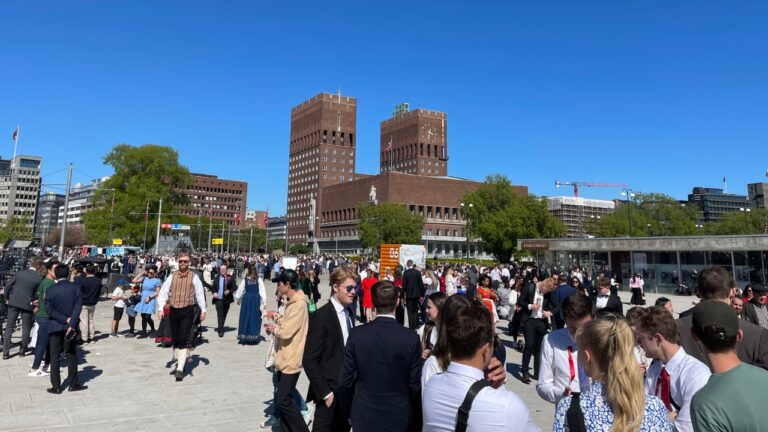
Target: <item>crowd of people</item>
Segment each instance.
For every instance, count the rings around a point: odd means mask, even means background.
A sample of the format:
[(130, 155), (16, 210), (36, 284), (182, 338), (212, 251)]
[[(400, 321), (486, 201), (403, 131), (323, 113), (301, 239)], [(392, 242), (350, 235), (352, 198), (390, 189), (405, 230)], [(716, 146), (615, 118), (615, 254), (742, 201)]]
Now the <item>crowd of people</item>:
[[(180, 255), (131, 257), (116, 262), (126, 281), (107, 293), (114, 312), (110, 330), (103, 336), (147, 339), (172, 350), (174, 380), (182, 382), (191, 352), (201, 343), (208, 302), (214, 305), (217, 321), (209, 326), (220, 337), (234, 329), (240, 344), (268, 343), (265, 365), (273, 374), (274, 400), (261, 427), (279, 426), (288, 431), (335, 431), (538, 431), (524, 400), (507, 388), (507, 347), (499, 336), (506, 332), (512, 348), (522, 352), (519, 379), (554, 407), (553, 431), (762, 431), (759, 404), (768, 379), (768, 320), (765, 287), (756, 283), (739, 292), (729, 272), (716, 266), (699, 271), (696, 287), (699, 304), (675, 316), (670, 299), (662, 297), (647, 307), (642, 274), (633, 274), (628, 286), (632, 294), (628, 311), (618, 294), (622, 283), (609, 272), (591, 274), (577, 267), (567, 271), (512, 264), (487, 265), (436, 263), (419, 268), (410, 260), (403, 266), (382, 269), (378, 261), (337, 257), (301, 257), (287, 269), (277, 257), (224, 255)], [(77, 377), (77, 345), (100, 341), (92, 318), (105, 288), (96, 265), (79, 266), (73, 258), (33, 260), (4, 286), (8, 318), (3, 333), (3, 359), (10, 358), (11, 339), (18, 321), (22, 330), (18, 355), (27, 355), (33, 322), (37, 333), (30, 377), (51, 376), (50, 393), (61, 394), (60, 357), (67, 356), (70, 392), (84, 390)], [(237, 329), (225, 325), (232, 303), (240, 304)], [(302, 371), (310, 383), (305, 396), (296, 389)], [(265, 280), (275, 282), (276, 291), (267, 293)], [(328, 287), (321, 287), (320, 275), (328, 273)], [(120, 330), (123, 315), (128, 317), (128, 330)], [(329, 292), (329, 300), (320, 305), (323, 292)], [(268, 309), (273, 294), (276, 308)]]

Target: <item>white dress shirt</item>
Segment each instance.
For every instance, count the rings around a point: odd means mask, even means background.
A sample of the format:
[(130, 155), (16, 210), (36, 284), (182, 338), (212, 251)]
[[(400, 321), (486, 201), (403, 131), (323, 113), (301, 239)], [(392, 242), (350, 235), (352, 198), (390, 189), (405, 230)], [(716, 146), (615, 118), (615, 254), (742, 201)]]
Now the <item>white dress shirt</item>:
[[(552, 332), (546, 335), (542, 343), (539, 372), (539, 378), (536, 389), (540, 397), (548, 402), (556, 404), (564, 397), (563, 393), (566, 387), (570, 386), (572, 392), (585, 392), (589, 387), (590, 380), (584, 373), (577, 360), (578, 349), (576, 343), (566, 327)], [(571, 363), (573, 367), (573, 379), (571, 379)], [(568, 347), (572, 348), (569, 354)]]
[[(539, 290), (536, 286), (534, 297), (533, 304), (537, 304), (543, 307), (543, 296)], [(528, 306), (532, 311), (531, 318), (540, 319), (544, 318), (543, 313), (544, 312), (542, 308), (535, 310), (532, 309), (532, 304)]]
[[(433, 376), (427, 383), (423, 392), (423, 432), (446, 431), (455, 432), (458, 409), (472, 384), (484, 377), (483, 370), (453, 362), (449, 366), (447, 372)], [(477, 394), (468, 417), (467, 432), (519, 431), (524, 432), (540, 431), (533, 423), (528, 408), (518, 396), (504, 388), (495, 389), (487, 386)]]
[[(195, 295), (197, 303), (200, 308), (202, 313), (206, 313), (206, 300), (203, 285), (199, 277), (195, 273), (190, 270), (189, 273), (192, 278), (192, 284), (195, 290)], [(173, 280), (174, 274), (168, 276), (162, 286), (157, 298), (157, 306), (158, 310), (163, 310), (168, 299), (169, 291)]]
[(437, 359), (434, 355), (430, 355), (424, 363), (422, 368), (421, 381), (422, 396), (424, 391), (426, 384), (433, 376), (443, 373), (445, 371), (441, 368)]
[(343, 336), (344, 345), (346, 345), (349, 333), (348, 325), (347, 320), (347, 316), (344, 312), (344, 307), (337, 301), (335, 297), (331, 296), (330, 302), (331, 302), (335, 310)]
[(677, 431), (682, 432), (694, 431), (690, 413), (690, 403), (695, 393), (707, 383), (711, 374), (708, 366), (686, 353), (681, 346), (678, 351), (665, 366), (658, 360), (654, 360), (646, 372), (645, 385), (647, 393), (656, 396), (657, 383), (663, 365), (670, 376), (670, 396), (680, 408), (674, 423)]
[(605, 308), (610, 297), (609, 295), (598, 295), (596, 302), (595, 308), (598, 310)]

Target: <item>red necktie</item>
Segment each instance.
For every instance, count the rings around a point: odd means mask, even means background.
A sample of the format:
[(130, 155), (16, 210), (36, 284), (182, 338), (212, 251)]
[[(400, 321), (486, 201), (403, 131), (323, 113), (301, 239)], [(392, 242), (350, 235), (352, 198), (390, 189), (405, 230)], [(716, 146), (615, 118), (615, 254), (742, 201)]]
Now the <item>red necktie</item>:
[(567, 347), (569, 364), (570, 380), (571, 384), (574, 380), (576, 376), (575, 363), (573, 357), (573, 349), (572, 345)]
[(670, 402), (670, 380), (669, 375), (664, 367), (662, 367), (661, 372), (657, 381), (656, 386), (655, 393), (661, 400), (664, 404), (668, 411), (673, 412)]

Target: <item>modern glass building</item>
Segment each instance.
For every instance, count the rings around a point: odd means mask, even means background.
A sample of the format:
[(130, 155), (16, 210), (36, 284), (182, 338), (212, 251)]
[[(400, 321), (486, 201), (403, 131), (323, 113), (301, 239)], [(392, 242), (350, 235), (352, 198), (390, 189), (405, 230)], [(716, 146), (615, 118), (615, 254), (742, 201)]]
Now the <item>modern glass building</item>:
[(518, 249), (529, 252), (539, 262), (561, 269), (567, 269), (578, 266), (596, 273), (608, 270), (615, 275), (620, 275), (625, 289), (629, 286), (629, 277), (637, 271), (643, 275), (646, 289), (650, 292), (673, 292), (680, 282), (694, 289), (698, 271), (711, 266), (721, 266), (732, 274), (738, 286), (742, 288), (749, 283), (765, 284), (768, 273), (768, 235), (743, 235), (737, 236), (648, 237), (640, 238), (600, 238), (524, 239), (518, 241)]

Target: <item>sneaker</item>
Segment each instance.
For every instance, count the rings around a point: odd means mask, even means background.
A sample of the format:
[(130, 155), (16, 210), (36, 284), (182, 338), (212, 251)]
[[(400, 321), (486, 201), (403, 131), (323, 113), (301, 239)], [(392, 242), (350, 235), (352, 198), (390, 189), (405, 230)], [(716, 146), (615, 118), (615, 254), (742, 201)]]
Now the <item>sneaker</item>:
[(119, 337), (118, 333), (114, 332), (113, 331), (110, 335), (110, 337), (116, 338)]
[(261, 423), (260, 426), (262, 428), (269, 428), (273, 427), (281, 425), (280, 424), (280, 422), (278, 418), (271, 416), (269, 416), (266, 420)]
[(36, 369), (38, 370), (30, 370), (28, 374), (29, 377), (40, 377), (49, 376), (50, 374), (40, 369)]

